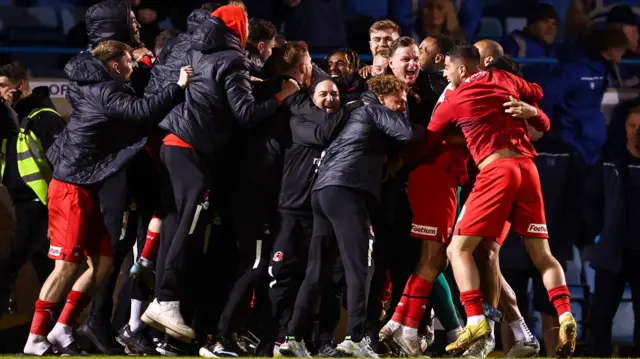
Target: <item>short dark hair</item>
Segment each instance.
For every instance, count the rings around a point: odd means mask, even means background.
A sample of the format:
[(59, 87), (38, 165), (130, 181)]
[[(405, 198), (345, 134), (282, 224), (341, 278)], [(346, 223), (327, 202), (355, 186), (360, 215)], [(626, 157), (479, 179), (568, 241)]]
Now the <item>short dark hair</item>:
[(347, 65), (350, 69), (354, 70), (358, 70), (360, 67), (360, 60), (358, 55), (353, 49), (347, 48), (343, 48), (332, 51), (326, 56), (325, 61), (328, 65), (329, 58), (335, 54), (339, 53), (343, 53), (348, 63)]
[(453, 38), (447, 35), (442, 34), (438, 34), (431, 37), (435, 39), (438, 46), (439, 52), (441, 54), (446, 54), (454, 47), (455, 43)]
[(508, 55), (504, 55), (493, 59), (486, 68), (486, 70), (502, 70), (508, 72), (517, 76), (522, 77), (520, 65)]
[(249, 33), (247, 42), (255, 46), (260, 42), (265, 42), (275, 38), (277, 31), (276, 27), (269, 21), (257, 18), (251, 18), (249, 21)]
[(461, 59), (466, 61), (470, 60), (476, 63), (480, 64), (480, 54), (478, 49), (474, 46), (470, 44), (466, 44), (462, 45), (457, 45), (452, 48), (446, 55), (453, 59)]
[(16, 61), (0, 66), (0, 77), (7, 77), (10, 81), (14, 82), (23, 81), (27, 79), (28, 73), (28, 68), (23, 64), (19, 62)]
[(204, 10), (210, 13), (213, 12), (223, 5), (222, 3), (218, 2), (209, 2), (202, 4), (200, 8), (202, 10)]
[(172, 29), (166, 29), (168, 30), (164, 30), (158, 34), (155, 40), (155, 46), (154, 44), (155, 49), (163, 49), (166, 45), (169, 42), (178, 36), (178, 32), (176, 30)]
[(406, 36), (403, 36), (393, 41), (390, 47), (389, 53), (389, 57), (392, 57), (399, 48), (403, 48), (413, 46), (418, 46), (417, 43), (414, 38)]
[(628, 39), (626, 35), (620, 27), (612, 25), (608, 25), (602, 30), (595, 33), (594, 39), (594, 43), (598, 51), (604, 51), (612, 49), (620, 49), (628, 47)]

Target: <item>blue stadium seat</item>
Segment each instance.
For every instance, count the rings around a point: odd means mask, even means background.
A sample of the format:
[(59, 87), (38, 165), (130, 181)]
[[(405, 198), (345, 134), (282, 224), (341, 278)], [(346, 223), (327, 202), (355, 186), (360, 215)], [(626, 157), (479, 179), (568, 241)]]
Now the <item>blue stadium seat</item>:
[(167, 18), (159, 23), (159, 25), (160, 29), (164, 30), (173, 28), (173, 25), (170, 17), (167, 17)]
[(527, 20), (526, 18), (518, 17), (508, 17), (506, 20), (505, 24), (505, 28), (506, 34), (509, 34), (516, 30), (522, 30), (527, 24)]
[(566, 280), (568, 285), (582, 285), (581, 272), (582, 274), (583, 265), (580, 254), (577, 248), (575, 246), (573, 249), (573, 260), (567, 262), (567, 268), (565, 274)]
[(589, 287), (590, 290), (592, 294), (593, 293), (595, 289), (595, 271), (590, 265), (590, 261), (584, 261), (583, 264), (583, 270), (586, 281), (586, 283)]
[(498, 38), (502, 37), (504, 32), (502, 24), (498, 18), (494, 17), (482, 17), (481, 20), (480, 29), (477, 35), (478, 38)]
[(584, 311), (586, 307), (586, 304), (579, 302), (573, 302), (572, 300), (571, 305), (571, 310), (578, 325), (577, 332), (577, 338), (580, 339), (582, 338), (583, 327), (583, 323), (585, 315)]
[(25, 16), (27, 21), (29, 21), (29, 25), (38, 25), (43, 27), (52, 28), (58, 28), (58, 19), (55, 8), (49, 7), (30, 7), (25, 9)]
[(67, 34), (74, 26), (83, 21), (86, 13), (87, 8), (64, 8), (60, 10), (63, 33)]

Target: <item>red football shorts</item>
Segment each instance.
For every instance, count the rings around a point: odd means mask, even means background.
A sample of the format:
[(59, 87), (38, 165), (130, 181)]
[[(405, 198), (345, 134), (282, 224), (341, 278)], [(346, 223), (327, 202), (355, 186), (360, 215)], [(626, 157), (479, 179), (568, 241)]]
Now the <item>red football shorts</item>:
[(525, 237), (548, 238), (542, 193), (537, 169), (532, 159), (525, 157), (497, 159), (487, 165), (478, 175), (474, 186), (460, 214), (454, 233), (458, 235), (464, 235), (479, 236), (504, 240), (505, 222), (510, 221), (514, 232)]
[(435, 241), (448, 244), (455, 218), (457, 206), (457, 198), (458, 178), (448, 173), (447, 168), (436, 164), (433, 165), (420, 165), (410, 173), (408, 183), (408, 197), (413, 215), (410, 235), (415, 238)]
[(101, 210), (96, 191), (88, 188), (75, 185), (53, 179), (49, 185), (48, 196), (50, 249), (47, 255), (54, 260), (62, 260), (68, 262), (79, 263), (84, 260), (83, 254), (87, 256), (112, 256), (110, 239)]

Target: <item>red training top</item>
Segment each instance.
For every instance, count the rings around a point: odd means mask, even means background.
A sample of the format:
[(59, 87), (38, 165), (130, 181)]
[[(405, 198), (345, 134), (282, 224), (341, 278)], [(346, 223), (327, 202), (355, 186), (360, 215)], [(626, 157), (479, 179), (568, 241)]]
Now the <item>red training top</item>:
[[(475, 162), (479, 164), (487, 157), (496, 151), (506, 148), (512, 148), (531, 158), (538, 156), (530, 141), (525, 121), (515, 119), (505, 112), (503, 104), (509, 101), (509, 95), (528, 103), (539, 103), (543, 97), (543, 92), (540, 86), (526, 81), (521, 78), (504, 71), (494, 70), (489, 72), (481, 70), (465, 78), (460, 86), (441, 103), (435, 110), (427, 129), (427, 146), (430, 148), (441, 143), (443, 136), (447, 129), (454, 125), (459, 126), (464, 134), (468, 147)], [(550, 127), (549, 118), (541, 110), (538, 117), (527, 120), (538, 131), (548, 131)]]

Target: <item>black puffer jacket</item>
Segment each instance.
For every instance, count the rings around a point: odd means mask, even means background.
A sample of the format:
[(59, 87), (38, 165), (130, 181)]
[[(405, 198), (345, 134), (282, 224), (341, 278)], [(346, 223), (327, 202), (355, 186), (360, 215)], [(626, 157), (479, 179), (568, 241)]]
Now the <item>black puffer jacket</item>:
[(402, 113), (394, 112), (379, 104), (373, 104), (361, 107), (353, 111), (341, 132), (324, 153), (318, 171), (318, 177), (313, 187), (314, 191), (329, 186), (339, 186), (355, 188), (367, 191), (379, 199), (384, 165), (390, 138), (398, 141), (407, 142), (414, 138), (414, 133), (411, 123)]
[(69, 77), (70, 83), (66, 98), (74, 109), (70, 122), (46, 154), (54, 169), (53, 177), (58, 180), (79, 185), (87, 185), (101, 182), (122, 169), (146, 143), (146, 131), (149, 122), (163, 117), (174, 106), (182, 91), (177, 84), (171, 84), (156, 96), (143, 99), (137, 98), (131, 85), (114, 78), (102, 63), (87, 52), (82, 52), (71, 59), (65, 67), (65, 71)]
[[(87, 11), (85, 17), (87, 33), (89, 41), (89, 48), (93, 48), (99, 43), (106, 40), (114, 40), (132, 44), (133, 39), (131, 32), (131, 6), (129, 0), (106, 0), (90, 7)], [(133, 44), (135, 46), (140, 44)]]
[(185, 95), (186, 101), (175, 107), (167, 117), (161, 122), (160, 126), (174, 134), (192, 146), (199, 152), (212, 158), (219, 150), (227, 145), (237, 124), (250, 124), (271, 118), (278, 107), (276, 99), (272, 98), (260, 103), (256, 103), (251, 91), (249, 63), (243, 52), (239, 37), (217, 17), (210, 17), (193, 34), (191, 51), (187, 54), (188, 62), (194, 69), (194, 74)]
[(180, 68), (187, 65), (187, 60), (186, 53), (190, 50), (192, 36), (195, 31), (204, 21), (210, 17), (210, 12), (200, 9), (195, 9), (189, 16), (187, 20), (187, 32), (179, 34), (178, 36), (167, 44), (154, 63), (151, 72), (151, 77), (145, 91), (145, 96), (151, 95), (155, 94), (165, 88), (168, 84), (177, 82), (179, 76)]

